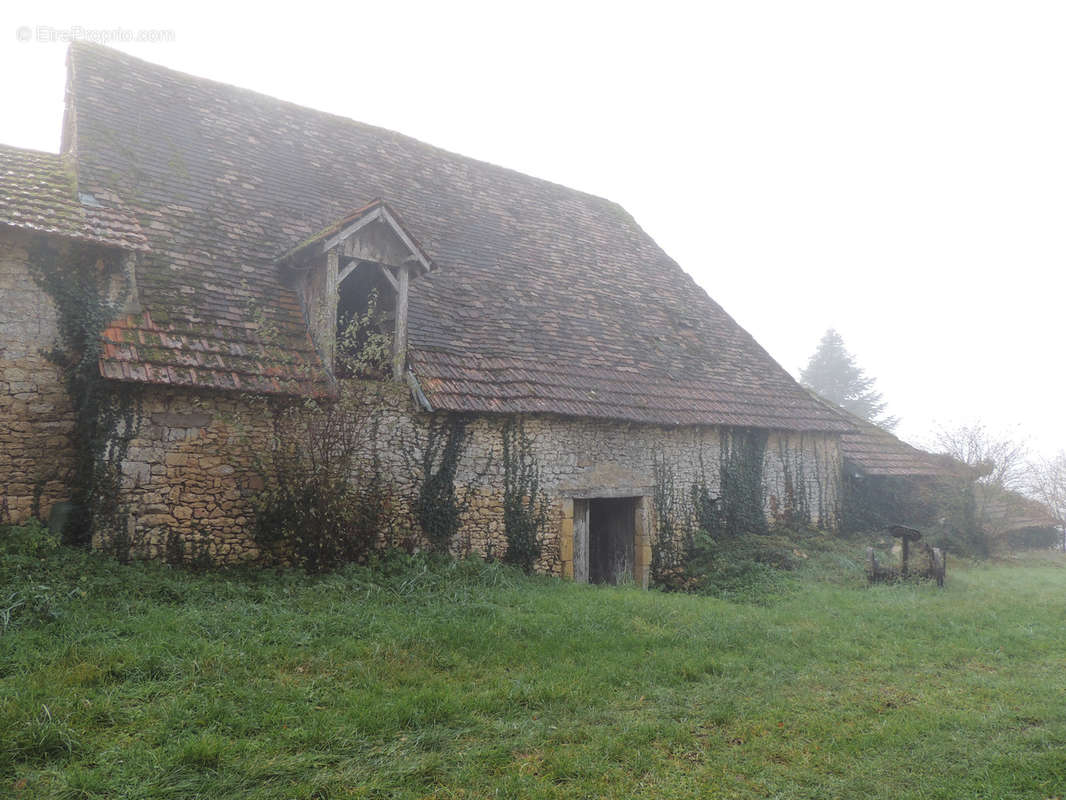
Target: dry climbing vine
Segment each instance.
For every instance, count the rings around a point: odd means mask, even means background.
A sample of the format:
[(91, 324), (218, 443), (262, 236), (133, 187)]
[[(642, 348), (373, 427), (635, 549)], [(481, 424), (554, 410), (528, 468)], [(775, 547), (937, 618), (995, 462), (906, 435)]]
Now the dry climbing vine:
[(376, 439), (376, 421), (356, 401), (344, 396), (329, 403), (308, 399), (302, 403), (272, 406), (274, 441), (269, 455), (258, 460), (257, 468), (264, 487), (251, 499), (254, 512), (253, 537), (262, 550), (279, 562), (296, 564), (311, 572), (321, 572), (349, 562), (363, 560), (374, 546), (387, 514), (389, 502), (375, 458), (369, 471), (360, 468), (366, 444)]
[(662, 454), (654, 460), (654, 504), (659, 532), (652, 543), (651, 579), (655, 584), (670, 589), (694, 590), (706, 582), (707, 576), (731, 558), (733, 551), (752, 534), (765, 534), (767, 530), (764, 502), (765, 493), (763, 469), (767, 432), (750, 429), (736, 429), (723, 432), (720, 439), (719, 472), (719, 493), (716, 497), (711, 494), (701, 455), (698, 476), (685, 486), (676, 475), (674, 466)]
[(657, 520), (657, 533), (652, 542), (651, 578), (654, 583), (661, 584), (684, 565), (693, 533), (693, 513), (690, 499), (679, 486), (673, 469), (664, 456), (661, 455), (653, 460), (654, 479), (653, 502)]
[(719, 468), (720, 476), (718, 501), (710, 518), (699, 520), (715, 538), (767, 532), (763, 470), (768, 434), (765, 430), (746, 428), (730, 429), (721, 436)]
[(803, 440), (801, 436), (799, 449), (795, 452), (790, 448), (786, 439), (782, 437), (778, 443), (778, 457), (782, 472), (782, 498), (772, 495), (769, 499), (770, 515), (775, 527), (790, 529), (801, 529), (810, 525), (812, 521), (810, 498), (810, 490), (803, 461)]
[(420, 478), (413, 510), (416, 519), (434, 553), (447, 553), (460, 529), (462, 517), (470, 505), (473, 487), (468, 487), (462, 498), (457, 495), (455, 483), (459, 463), (466, 449), (468, 419), (459, 415), (452, 415), (442, 419), (431, 421), (419, 466)]
[(103, 345), (102, 334), (118, 310), (103, 296), (98, 285), (100, 268), (113, 269), (117, 254), (91, 248), (71, 248), (69, 252), (62, 252), (44, 239), (38, 239), (28, 249), (30, 273), (35, 282), (53, 301), (57, 312), (58, 334), (56, 345), (46, 356), (60, 368), (73, 409), (74, 465), (67, 479), (75, 509), (64, 532), (64, 539), (72, 544), (88, 545), (95, 530), (109, 530), (114, 551), (121, 556), (128, 557), (129, 543), (118, 502), (120, 485), (120, 467), (134, 432), (136, 394), (129, 385), (105, 380), (100, 373), (99, 361)]
[(504, 475), (504, 494), (503, 498), (504, 526), (507, 544), (504, 561), (519, 566), (529, 574), (542, 554), (542, 544), (548, 521), (548, 498), (541, 488), (541, 476), (539, 464), (532, 450), (532, 442), (521, 420), (511, 418), (505, 423), (502, 434)]

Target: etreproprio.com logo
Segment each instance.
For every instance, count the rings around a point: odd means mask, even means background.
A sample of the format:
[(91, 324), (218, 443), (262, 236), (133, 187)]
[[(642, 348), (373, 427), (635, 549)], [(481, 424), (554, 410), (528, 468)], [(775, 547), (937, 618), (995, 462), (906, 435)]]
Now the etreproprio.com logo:
[(175, 30), (169, 29), (129, 29), (120, 27), (112, 28), (92, 28), (81, 26), (59, 27), (43, 25), (32, 26), (24, 25), (16, 29), (16, 40), (23, 43), (67, 43), (75, 41), (85, 41), (103, 44), (120, 43), (139, 43), (172, 42), (176, 40)]

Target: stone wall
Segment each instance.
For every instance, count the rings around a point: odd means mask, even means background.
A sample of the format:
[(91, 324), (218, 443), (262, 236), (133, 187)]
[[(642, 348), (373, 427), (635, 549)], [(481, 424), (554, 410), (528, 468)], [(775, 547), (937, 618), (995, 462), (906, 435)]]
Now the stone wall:
[(45, 355), (56, 344), (57, 330), (56, 309), (50, 297), (38, 288), (31, 276), (27, 264), (30, 236), (4, 229), (0, 234), (0, 521), (23, 521), (35, 513), (46, 519), (53, 503), (68, 498), (67, 482), (73, 463), (73, 414), (60, 371)]
[(215, 393), (199, 393), (164, 387), (145, 387), (135, 401), (136, 412), (133, 430), (121, 469), (119, 504), (125, 527), (121, 530), (95, 531), (94, 546), (111, 546), (118, 537), (127, 541), (134, 555), (162, 558), (177, 539), (188, 556), (204, 552), (219, 564), (255, 560), (260, 556), (249, 531), (251, 522), (250, 495), (262, 487), (256, 458), (269, 451), (273, 435), (271, 407), (267, 400)]
[[(119, 508), (120, 530), (97, 531), (97, 547), (125, 541), (134, 553), (148, 557), (173, 556), (176, 542), (187, 557), (201, 553), (222, 564), (257, 560), (261, 555), (252, 537), (252, 498), (263, 486), (262, 464), (267, 461), (277, 435), (287, 435), (277, 427), (277, 411), (291, 401), (147, 386), (137, 390), (136, 418), (122, 470)], [(636, 557), (648, 562), (647, 545), (654, 536), (656, 464), (665, 465), (681, 491), (702, 481), (714, 496), (719, 490), (720, 428), (678, 428), (539, 415), (522, 420), (550, 507), (550, 523), (538, 569), (550, 574), (573, 575), (574, 507), (589, 498), (639, 497), (641, 544)], [(0, 517), (20, 521), (36, 512), (46, 518), (53, 503), (66, 498), (73, 461), (73, 412), (58, 370), (43, 354), (55, 345), (58, 318), (52, 300), (35, 285), (27, 266), (29, 236), (9, 231), (0, 233)], [(416, 549), (427, 546), (411, 510), (422, 478), (421, 459), (431, 427), (444, 418), (417, 411), (406, 387), (393, 383), (349, 383), (354, 410), (365, 423), (366, 436), (359, 457), (366, 470), (373, 464), (391, 495), (390, 513), (378, 543)], [(503, 471), (502, 418), (472, 418), (455, 484), (466, 503), (461, 532), (451, 547), (457, 556), (471, 553), (499, 557), (506, 551), (502, 503)], [(780, 510), (788, 497), (802, 493), (815, 523), (835, 528), (840, 463), (836, 438), (830, 435), (770, 433), (763, 462), (767, 515)]]
[[(253, 561), (260, 555), (251, 536), (251, 496), (264, 485), (255, 464), (264, 462), (276, 434), (274, 416), (280, 401), (148, 387), (140, 400), (136, 429), (123, 467), (122, 506), (127, 518), (126, 534), (136, 550), (147, 556), (163, 555), (169, 536), (177, 534), (187, 542), (186, 553), (202, 548), (217, 562)], [(603, 497), (640, 497), (645, 528), (654, 536), (655, 463), (668, 464), (680, 488), (704, 481), (713, 494), (718, 491), (719, 430), (711, 428), (673, 428), (536, 415), (523, 420), (551, 507), (551, 522), (538, 569), (549, 574), (570, 575), (573, 569), (572, 539), (574, 499)], [(421, 479), (421, 460), (430, 426), (444, 417), (417, 412), (406, 388), (392, 383), (352, 383), (355, 413), (364, 417), (365, 445), (360, 456), (365, 465), (375, 464), (391, 494), (391, 512), (379, 543), (416, 549), (426, 547), (411, 510)], [(465, 450), (456, 477), (457, 490), (468, 502), (461, 533), (452, 544), (453, 553), (502, 556), (506, 549), (502, 505), (503, 467), (502, 418), (479, 417), (468, 422)], [(839, 462), (836, 438), (827, 435), (770, 434), (764, 464), (767, 511), (786, 494), (786, 475), (793, 488), (804, 487), (815, 523), (835, 527)]]
[[(554, 574), (572, 575), (573, 567), (572, 541), (560, 541), (560, 530), (572, 537), (573, 503), (574, 498), (632, 497), (643, 498), (643, 511), (651, 512), (656, 485), (656, 463), (666, 466), (680, 494), (687, 495), (693, 484), (704, 483), (713, 497), (720, 492), (719, 466), (723, 429), (700, 427), (670, 427), (538, 415), (523, 420), (542, 473), (542, 486), (552, 503), (557, 522), (553, 527), (539, 568)], [(787, 494), (805, 493), (813, 524), (830, 529), (836, 528), (840, 461), (837, 438), (827, 434), (770, 432), (765, 450), (763, 468), (766, 515), (784, 506)], [(489, 463), (490, 469), (481, 482), (487, 487), (502, 485), (502, 420), (481, 417), (470, 426), (470, 443), (456, 482), (467, 484)], [(486, 487), (467, 524), (474, 551), (501, 553), (506, 544), (497, 493)], [(650, 513), (649, 526), (655, 527), (655, 513)]]

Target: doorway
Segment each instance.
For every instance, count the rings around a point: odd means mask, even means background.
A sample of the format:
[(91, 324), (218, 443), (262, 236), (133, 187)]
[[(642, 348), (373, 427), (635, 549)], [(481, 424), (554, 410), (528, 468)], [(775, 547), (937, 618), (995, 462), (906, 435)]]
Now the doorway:
[(638, 497), (592, 499), (588, 500), (588, 580), (593, 583), (617, 584), (634, 578), (635, 566), (636, 517)]

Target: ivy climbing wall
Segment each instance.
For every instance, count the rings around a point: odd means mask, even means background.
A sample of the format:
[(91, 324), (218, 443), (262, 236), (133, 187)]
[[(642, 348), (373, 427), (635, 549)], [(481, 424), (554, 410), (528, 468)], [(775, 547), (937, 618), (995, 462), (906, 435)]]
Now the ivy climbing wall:
[[(552, 574), (573, 574), (574, 502), (587, 498), (637, 497), (649, 514), (648, 535), (669, 516), (650, 512), (662, 505), (667, 481), (675, 502), (672, 532), (700, 523), (699, 496), (721, 499), (716, 523), (752, 529), (775, 522), (836, 527), (840, 468), (838, 444), (835, 435), (649, 425), (542, 415), (522, 417), (456, 416), (419, 412), (405, 386), (377, 380), (344, 382), (345, 412), (358, 421), (354, 474), (381, 487), (384, 501), (372, 545), (512, 559), (526, 568)], [(105, 494), (78, 481), (77, 424), (64, 375), (47, 353), (60, 344), (62, 325), (53, 296), (66, 297), (58, 286), (47, 292), (32, 271), (33, 241), (21, 233), (4, 232), (0, 242), (0, 521), (47, 517), (53, 503), (70, 498), (72, 485), (104, 501), (93, 531), (93, 545), (127, 556), (234, 563), (263, 561), (265, 552), (255, 533), (256, 500), (276, 478), (270, 457), (284, 438), (299, 435), (301, 414), (318, 413), (303, 400), (130, 384), (114, 385), (122, 411), (100, 430), (121, 443), (116, 449), (94, 440), (94, 447), (114, 456), (114, 481)], [(106, 264), (79, 256), (84, 268), (108, 276)], [(110, 397), (108, 382), (86, 384)], [(52, 266), (63, 269), (66, 262), (60, 248)], [(104, 317), (83, 327), (102, 330)], [(101, 463), (98, 472), (106, 478), (112, 465)], [(95, 356), (81, 365), (93, 373)]]
[[(572, 520), (574, 497), (646, 497), (650, 502), (656, 493), (657, 471), (667, 467), (678, 490), (687, 498), (697, 484), (716, 497), (722, 490), (723, 443), (734, 439), (715, 428), (673, 428), (538, 415), (521, 419), (524, 473), (516, 469), (517, 440), (512, 417), (470, 417), (455, 426), (453, 417), (417, 412), (405, 387), (391, 383), (351, 381), (345, 402), (360, 419), (361, 443), (356, 452), (362, 478), (377, 480), (388, 496), (376, 545), (504, 558), (509, 547), (508, 526), (516, 527), (515, 518), (542, 522), (538, 553), (526, 556), (536, 571), (562, 575), (573, 573)], [(263, 555), (253, 536), (253, 499), (271, 477), (263, 468), (276, 437), (294, 435), (278, 424), (280, 400), (151, 388), (141, 396), (135, 430), (123, 463), (121, 499), (127, 529), (98, 536), (98, 547), (115, 534), (138, 556), (164, 557), (176, 536), (185, 540), (184, 554), (200, 552), (220, 562), (254, 561)], [(836, 440), (830, 435), (765, 433), (757, 475), (762, 515), (769, 521), (784, 513), (823, 527), (835, 527), (839, 462)], [(523, 475), (521, 486), (533, 486), (544, 507), (526, 504), (531, 515), (523, 519), (519, 501), (505, 490)], [(510, 453), (503, 447), (509, 430)]]
[(53, 503), (69, 498), (68, 480), (74, 461), (72, 437), (74, 418), (60, 370), (45, 354), (55, 346), (58, 333), (56, 308), (50, 297), (33, 281), (29, 267), (30, 238), (24, 233), (3, 230), (0, 234), (0, 521), (20, 522), (32, 516), (47, 518)]

